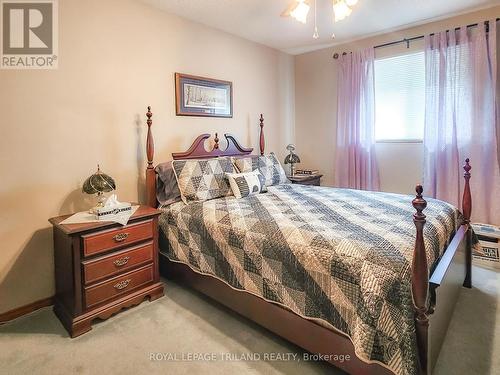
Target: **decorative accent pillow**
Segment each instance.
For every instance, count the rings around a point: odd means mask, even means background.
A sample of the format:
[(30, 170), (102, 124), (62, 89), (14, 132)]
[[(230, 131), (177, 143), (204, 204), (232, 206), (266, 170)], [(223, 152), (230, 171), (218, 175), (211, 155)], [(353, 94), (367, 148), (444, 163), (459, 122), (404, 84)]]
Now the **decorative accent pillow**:
[(181, 196), (178, 185), (177, 180), (172, 167), (172, 161), (159, 164), (154, 168), (157, 174), (157, 183), (156, 185), (157, 189), (156, 193), (157, 199), (161, 206), (166, 206), (176, 202), (181, 201)]
[(178, 184), (182, 200), (186, 203), (197, 201), (204, 201), (225, 196), (232, 195), (232, 191), (224, 174), (236, 172), (230, 158), (223, 157), (221, 158), (202, 160), (174, 160), (172, 164)]
[(270, 153), (269, 155), (259, 156), (255, 156), (244, 158), (237, 158), (233, 159), (236, 166), (240, 173), (244, 173), (257, 170), (265, 177), (265, 186), (270, 186), (282, 184), (288, 182), (285, 172), (274, 153)]
[(261, 192), (265, 191), (265, 179), (263, 175), (258, 171), (251, 171), (253, 172), (241, 173), (227, 173), (226, 176), (228, 178), (231, 189), (235, 197), (238, 199), (252, 195), (261, 193)]

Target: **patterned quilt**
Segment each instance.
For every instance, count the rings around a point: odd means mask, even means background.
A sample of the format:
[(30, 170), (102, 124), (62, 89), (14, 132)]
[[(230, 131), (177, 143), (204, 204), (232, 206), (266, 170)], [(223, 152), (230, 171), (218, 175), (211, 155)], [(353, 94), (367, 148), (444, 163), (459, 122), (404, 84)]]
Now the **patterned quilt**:
[[(217, 277), (236, 289), (247, 291), (265, 299), (282, 305), (303, 317), (317, 320), (349, 336), (354, 345), (357, 356), (367, 362), (377, 362), (398, 374), (416, 374), (416, 341), (410, 279), (411, 263), (415, 239), (415, 226), (412, 220), (414, 212), (411, 202), (414, 196), (300, 185), (286, 184), (270, 187), (268, 192), (240, 199), (231, 196), (187, 205), (181, 202), (166, 207), (160, 217), (161, 237), (169, 243), (160, 247), (171, 260), (187, 264), (195, 271)], [(427, 199), (428, 205), (424, 213), (428, 216), (424, 231), (428, 263), (432, 268), (460, 224), (460, 214), (456, 208), (442, 201)]]

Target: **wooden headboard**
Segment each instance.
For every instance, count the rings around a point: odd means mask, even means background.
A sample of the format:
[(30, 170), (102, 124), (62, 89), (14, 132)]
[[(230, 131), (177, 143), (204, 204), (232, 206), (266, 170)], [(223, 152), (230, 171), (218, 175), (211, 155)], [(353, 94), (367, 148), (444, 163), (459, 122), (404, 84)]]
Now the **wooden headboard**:
[[(197, 137), (187, 151), (183, 152), (172, 153), (173, 160), (194, 159), (206, 159), (224, 156), (244, 156), (252, 153), (253, 148), (248, 148), (241, 146), (234, 136), (230, 134), (223, 134), (227, 141), (227, 146), (223, 151), (219, 147), (219, 142), (218, 133), (215, 133), (214, 144), (210, 151), (205, 150), (205, 142), (210, 136), (210, 134), (203, 134)], [(151, 107), (149, 106), (146, 114), (148, 127), (146, 147), (147, 160), (146, 179), (146, 192), (147, 198), (146, 205), (156, 208), (158, 204), (156, 196), (156, 173), (154, 163), (154, 142), (151, 128), (152, 124), (152, 116)], [(260, 155), (264, 155), (265, 141), (263, 129), (264, 125), (264, 119), (262, 113), (259, 120), (260, 132), (259, 139)]]

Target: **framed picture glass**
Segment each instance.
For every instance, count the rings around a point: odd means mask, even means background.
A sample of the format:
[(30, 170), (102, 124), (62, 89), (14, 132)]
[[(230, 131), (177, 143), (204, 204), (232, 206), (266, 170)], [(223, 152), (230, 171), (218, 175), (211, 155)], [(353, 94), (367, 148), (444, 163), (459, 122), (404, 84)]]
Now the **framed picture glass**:
[(201, 77), (178, 73), (175, 73), (176, 97), (176, 114), (179, 116), (197, 116), (220, 117), (233, 117), (232, 98), (232, 82), (213, 79)]

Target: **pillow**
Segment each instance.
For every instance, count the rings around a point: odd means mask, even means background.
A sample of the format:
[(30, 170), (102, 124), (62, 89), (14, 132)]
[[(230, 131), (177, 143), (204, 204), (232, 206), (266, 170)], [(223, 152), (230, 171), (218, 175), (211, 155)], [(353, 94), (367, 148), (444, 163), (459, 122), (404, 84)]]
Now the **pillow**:
[(257, 170), (265, 177), (265, 186), (270, 186), (277, 185), (288, 182), (285, 172), (276, 156), (272, 152), (268, 155), (262, 156), (255, 156), (244, 158), (237, 158), (233, 159), (236, 166), (241, 173), (244, 173)]
[(258, 171), (251, 171), (253, 172), (241, 173), (226, 173), (226, 177), (228, 178), (231, 189), (235, 197), (238, 199), (252, 195), (261, 193), (261, 192), (265, 191), (265, 179), (263, 175)]
[(225, 196), (232, 195), (232, 191), (224, 174), (236, 172), (230, 158), (223, 157), (221, 158), (202, 160), (173, 160), (172, 165), (178, 184), (182, 200), (186, 203), (197, 201), (204, 201)]
[(172, 162), (162, 163), (156, 166), (155, 170), (157, 174), (157, 188), (156, 193), (157, 199), (161, 206), (169, 205), (176, 202), (181, 201), (181, 196), (176, 178), (172, 166)]

